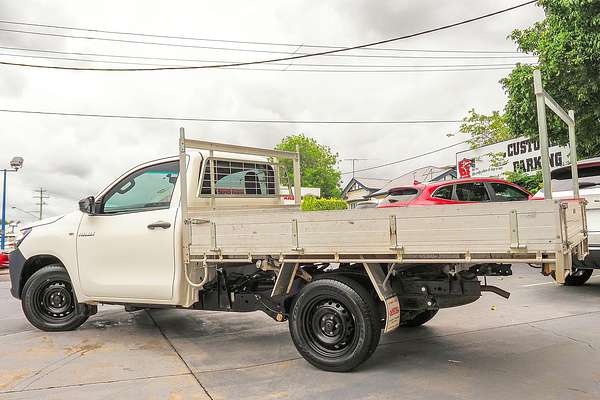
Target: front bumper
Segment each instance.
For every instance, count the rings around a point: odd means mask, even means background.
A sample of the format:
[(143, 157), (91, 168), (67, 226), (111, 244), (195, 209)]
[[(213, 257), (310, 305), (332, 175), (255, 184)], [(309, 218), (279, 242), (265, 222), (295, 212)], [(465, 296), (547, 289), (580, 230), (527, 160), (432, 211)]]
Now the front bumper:
[(26, 261), (26, 259), (18, 248), (10, 253), (9, 264), (9, 271), (11, 283), (11, 289), (10, 291), (13, 297), (20, 299), (21, 293), (21, 282), (23, 269)]

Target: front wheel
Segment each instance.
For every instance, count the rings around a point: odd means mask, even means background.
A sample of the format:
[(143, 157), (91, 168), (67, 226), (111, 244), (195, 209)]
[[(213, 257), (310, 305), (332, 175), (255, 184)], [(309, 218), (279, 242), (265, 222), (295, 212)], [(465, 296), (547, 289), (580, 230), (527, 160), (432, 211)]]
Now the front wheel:
[(318, 368), (329, 371), (340, 372), (350, 371), (370, 357), (378, 345), (381, 333), (381, 327), (378, 310), (372, 296), (360, 283), (344, 277), (315, 280), (304, 287), (294, 302), (289, 323), (292, 339), (299, 353), (309, 362)]
[(78, 304), (67, 272), (61, 264), (52, 264), (44, 267), (34, 273), (27, 281), (23, 289), (22, 300), (22, 307), (25, 315), (29, 322), (37, 328), (44, 331), (66, 331), (76, 329), (88, 319), (90, 314), (89, 306), (82, 304)]
[[(565, 278), (564, 286), (580, 286), (585, 284), (589, 280), (593, 273), (594, 269), (573, 269), (571, 274)], [(556, 279), (554, 270), (551, 274), (554, 280)]]

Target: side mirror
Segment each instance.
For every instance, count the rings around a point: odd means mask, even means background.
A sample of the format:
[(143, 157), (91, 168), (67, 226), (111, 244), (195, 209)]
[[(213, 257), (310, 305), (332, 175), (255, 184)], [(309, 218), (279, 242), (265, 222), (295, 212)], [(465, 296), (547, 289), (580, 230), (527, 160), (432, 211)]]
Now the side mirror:
[(95, 213), (95, 199), (93, 196), (89, 196), (79, 201), (79, 207), (80, 211), (89, 215), (94, 215)]

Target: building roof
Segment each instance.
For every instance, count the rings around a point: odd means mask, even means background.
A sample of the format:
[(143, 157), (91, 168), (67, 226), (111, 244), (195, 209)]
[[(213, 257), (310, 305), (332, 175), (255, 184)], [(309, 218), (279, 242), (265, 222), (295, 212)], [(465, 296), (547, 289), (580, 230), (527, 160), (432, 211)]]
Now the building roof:
[(454, 179), (456, 174), (452, 175), (452, 173), (456, 171), (454, 166), (437, 167), (433, 166), (426, 166), (421, 168), (411, 171), (389, 181), (372, 195), (379, 195), (387, 193), (390, 189), (406, 185), (411, 185), (416, 181), (425, 183), (428, 182), (434, 182), (444, 180), (449, 175)]
[(370, 191), (377, 191), (387, 183), (390, 179), (378, 178), (373, 178), (353, 177), (345, 186), (342, 192), (342, 198), (349, 192), (351, 187), (356, 183), (364, 189)]

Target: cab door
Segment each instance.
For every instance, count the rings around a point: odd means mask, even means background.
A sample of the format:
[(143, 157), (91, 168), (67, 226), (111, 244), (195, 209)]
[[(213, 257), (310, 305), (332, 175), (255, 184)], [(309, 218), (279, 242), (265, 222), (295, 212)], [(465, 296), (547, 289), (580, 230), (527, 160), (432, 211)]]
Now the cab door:
[(175, 269), (174, 232), (178, 205), (172, 199), (180, 165), (176, 160), (146, 166), (133, 171), (119, 181), (96, 200), (96, 212), (92, 215), (84, 214), (77, 233), (77, 255), (81, 289), (86, 296), (101, 299), (133, 299), (137, 301), (168, 300), (172, 298)]

